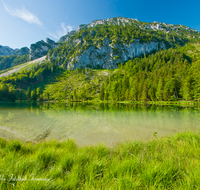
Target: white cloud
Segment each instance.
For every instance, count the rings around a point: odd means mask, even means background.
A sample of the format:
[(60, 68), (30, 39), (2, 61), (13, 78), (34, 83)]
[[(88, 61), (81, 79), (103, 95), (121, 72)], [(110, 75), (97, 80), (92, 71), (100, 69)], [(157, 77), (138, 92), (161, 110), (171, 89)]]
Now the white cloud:
[(14, 9), (7, 5), (3, 2), (5, 10), (11, 15), (15, 17), (17, 17), (23, 19), (25, 21), (26, 21), (31, 24), (32, 23), (36, 24), (40, 26), (42, 26), (42, 22), (38, 19), (38, 17), (31, 13), (23, 6), (22, 6), (21, 10), (20, 8), (16, 8)]
[(63, 36), (67, 34), (67, 33), (72, 31), (73, 27), (65, 24), (65, 23), (62, 22), (61, 25), (60, 29), (56, 31), (56, 33), (49, 32), (48, 34), (52, 36), (56, 39), (58, 39)]

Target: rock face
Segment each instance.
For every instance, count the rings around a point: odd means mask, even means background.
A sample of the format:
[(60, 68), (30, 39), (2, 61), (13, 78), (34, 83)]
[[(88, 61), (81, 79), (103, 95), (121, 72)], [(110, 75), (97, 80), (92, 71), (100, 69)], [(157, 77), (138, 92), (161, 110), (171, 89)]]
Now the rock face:
[(55, 49), (53, 48), (57, 47), (57, 45), (54, 41), (49, 39), (50, 38), (47, 38), (45, 43), (43, 40), (39, 41), (34, 44), (31, 44), (30, 49), (30, 59), (33, 60), (37, 59), (46, 55), (50, 49)]
[(67, 64), (67, 68), (69, 69), (82, 68), (98, 68), (109, 69), (113, 69), (118, 67), (118, 64), (123, 63), (129, 60), (142, 55), (150, 53), (154, 51), (158, 51), (160, 49), (166, 49), (165, 44), (161, 42), (157, 42), (141, 43), (137, 40), (130, 44), (123, 44), (117, 43), (113, 46), (111, 46), (108, 39), (104, 39), (104, 46), (100, 48), (98, 48), (94, 46), (89, 47), (89, 49), (85, 51), (80, 55), (72, 58)]
[(51, 46), (52, 50), (53, 49), (57, 47), (57, 44), (52, 40), (48, 38), (47, 37), (46, 42), (47, 44)]
[[(66, 34), (66, 35), (61, 37), (58, 42), (59, 43), (61, 43), (67, 41), (70, 37), (76, 33), (76, 31), (72, 31)], [(80, 27), (80, 26), (79, 25), (79, 27)]]
[[(77, 30), (71, 32), (60, 38), (59, 42), (59, 47), (54, 50), (48, 54), (48, 61), (52, 59), (56, 60), (58, 65), (62, 65), (65, 69), (88, 68), (95, 68), (112, 69), (117, 68), (119, 64), (143, 55), (158, 51), (161, 49), (166, 49), (172, 47), (176, 44), (183, 45), (187, 43), (188, 37), (192, 38), (194, 34), (200, 39), (200, 33), (197, 31), (188, 27), (181, 25), (175, 25), (157, 22), (149, 23), (145, 22), (141, 22), (136, 19), (117, 17), (118, 18), (113, 18), (98, 20), (94, 21), (89, 24), (83, 24), (78, 26)], [(130, 33), (128, 38), (130, 41), (122, 40), (120, 36), (114, 36), (111, 32), (110, 36), (106, 35), (106, 31), (100, 35), (98, 34), (101, 27), (95, 27), (98, 25), (105, 25), (107, 28), (110, 25), (116, 25), (121, 26), (117, 28), (126, 26), (126, 28), (130, 28), (134, 26), (140, 35), (140, 37), (137, 37), (137, 34), (133, 32), (134, 34), (131, 40), (130, 39)], [(142, 36), (149, 38), (149, 34), (153, 34), (152, 35), (150, 40), (142, 40)], [(61, 47), (63, 42), (65, 42), (63, 47)]]

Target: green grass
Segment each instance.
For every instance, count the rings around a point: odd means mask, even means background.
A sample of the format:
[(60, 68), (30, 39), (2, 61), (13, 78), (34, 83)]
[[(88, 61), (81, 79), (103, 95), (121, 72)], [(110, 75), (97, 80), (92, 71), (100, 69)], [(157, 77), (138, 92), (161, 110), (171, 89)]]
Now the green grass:
[(184, 133), (178, 134), (173, 136), (157, 139), (155, 133), (155, 139), (146, 143), (140, 142), (128, 142), (111, 147), (107, 147), (102, 145), (82, 147), (78, 147), (74, 141), (70, 140), (63, 142), (54, 141), (46, 142), (41, 142), (36, 144), (30, 143), (23, 143), (19, 141), (8, 141), (0, 138), (0, 189), (61, 189), (126, 189), (200, 189), (200, 135), (189, 132)]

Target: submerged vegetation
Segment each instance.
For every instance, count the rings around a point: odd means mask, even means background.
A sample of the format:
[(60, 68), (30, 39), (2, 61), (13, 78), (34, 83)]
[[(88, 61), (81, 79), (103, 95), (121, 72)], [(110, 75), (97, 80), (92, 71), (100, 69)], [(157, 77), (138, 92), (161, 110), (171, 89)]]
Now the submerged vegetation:
[(0, 141), (0, 169), (1, 173), (0, 188), (3, 189), (77, 189), (166, 189), (196, 189), (200, 188), (200, 180), (199, 176), (200, 166), (200, 135), (188, 132), (177, 134), (171, 137), (157, 138), (156, 133), (153, 134), (155, 139), (147, 143), (139, 142), (128, 142), (111, 147), (107, 147), (103, 145), (84, 147), (78, 147), (74, 141), (70, 140), (63, 142), (49, 141), (51, 142), (41, 142), (36, 144), (32, 143), (23, 143), (19, 141), (9, 141), (2, 139)]

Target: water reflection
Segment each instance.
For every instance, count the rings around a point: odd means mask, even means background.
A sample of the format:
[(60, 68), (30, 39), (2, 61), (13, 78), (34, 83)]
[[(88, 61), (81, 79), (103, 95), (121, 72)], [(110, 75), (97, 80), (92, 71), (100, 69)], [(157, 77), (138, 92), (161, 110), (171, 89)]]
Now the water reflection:
[(40, 104), (15, 103), (0, 103), (0, 136), (6, 138), (21, 139), (25, 141), (37, 141), (54, 139), (63, 140), (70, 138), (75, 139), (79, 145), (88, 145), (100, 143), (111, 145), (127, 140), (146, 140), (154, 138), (153, 134), (156, 130), (159, 136), (167, 135), (188, 130), (199, 131), (200, 127), (200, 117), (199, 107), (164, 106), (131, 104), (88, 104), (76, 103), (66, 104), (44, 103)]

